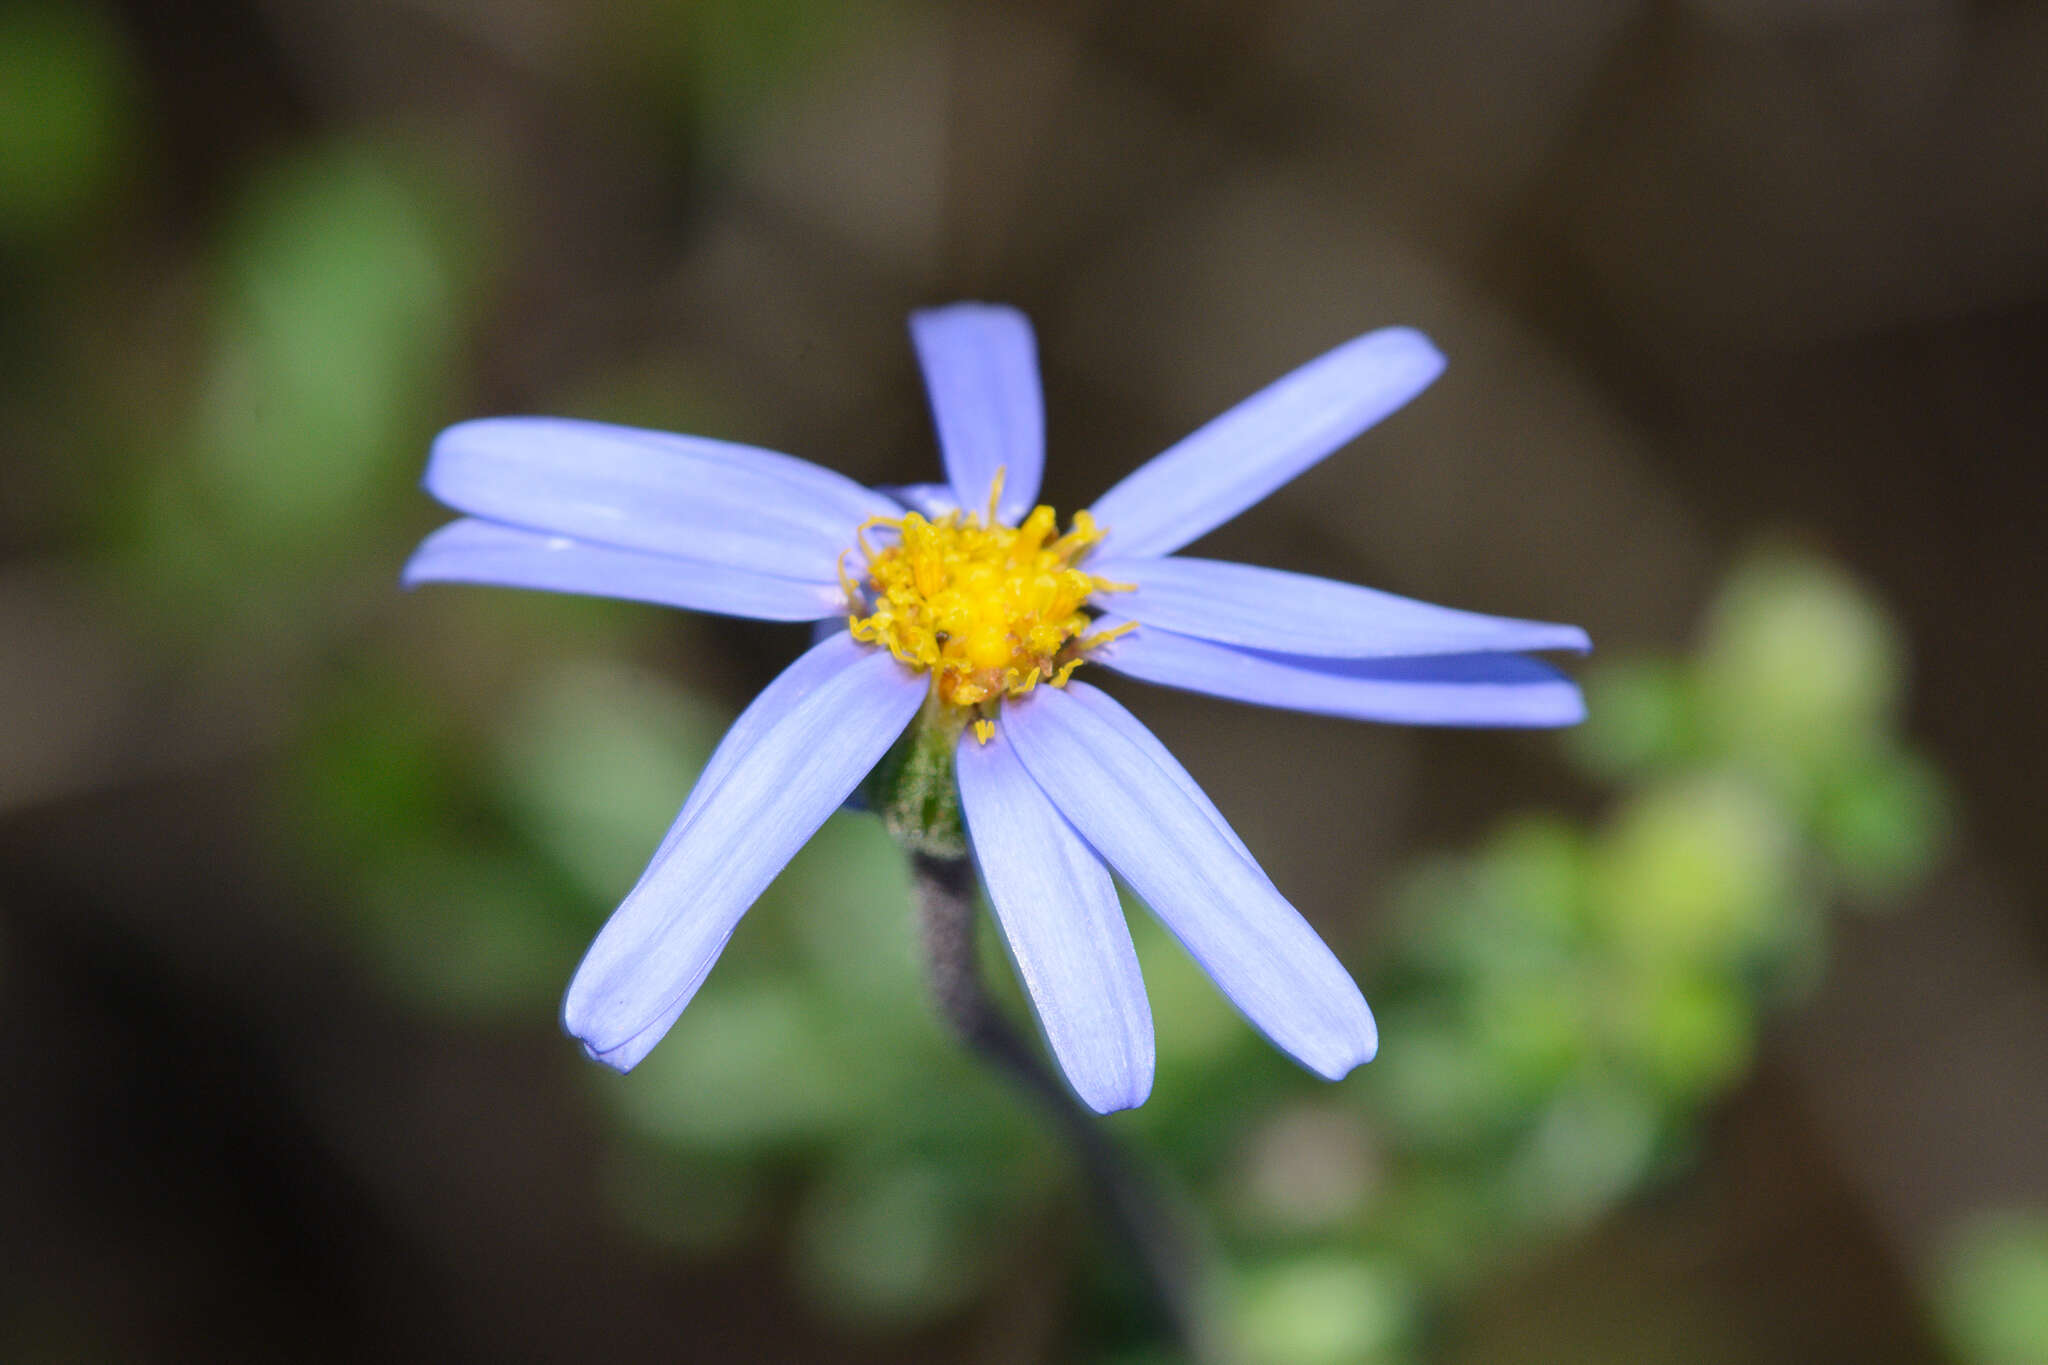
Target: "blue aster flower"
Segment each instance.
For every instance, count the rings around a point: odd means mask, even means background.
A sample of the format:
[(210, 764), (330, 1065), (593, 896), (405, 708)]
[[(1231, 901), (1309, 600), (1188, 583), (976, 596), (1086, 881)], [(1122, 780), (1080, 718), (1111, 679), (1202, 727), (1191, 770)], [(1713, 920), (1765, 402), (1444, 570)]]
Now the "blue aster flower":
[(1397, 327), (1361, 335), (1277, 381), (1134, 471), (1058, 532), (1051, 509), (1037, 506), (1045, 424), (1032, 331), (1022, 314), (1002, 306), (964, 304), (915, 314), (910, 323), (943, 450), (946, 483), (877, 491), (789, 455), (719, 441), (570, 420), (508, 417), (459, 423), (435, 441), (425, 486), (464, 517), (428, 536), (405, 569), (405, 582), (464, 581), (608, 596), (764, 620), (820, 623), (820, 638), (751, 704), (723, 739), (638, 883), (598, 935), (567, 991), (562, 1022), (594, 1058), (623, 1072), (644, 1057), (688, 1005), (747, 909), (818, 827), (907, 735), (953, 761), (945, 781), (994, 911), (1052, 1052), (1079, 1096), (1100, 1113), (1141, 1104), (1151, 1088), (1155, 1044), (1143, 980), (1110, 873), (1121, 875), (1256, 1028), (1288, 1055), (1333, 1081), (1376, 1052), (1375, 1022), (1356, 984), (1167, 749), (1118, 702), (1073, 674), (1081, 666), (1240, 701), (1357, 719), (1440, 725), (1556, 726), (1582, 718), (1577, 687), (1527, 652), (1588, 648), (1579, 628), (1469, 613), (1302, 574), (1176, 554), (1405, 404), (1440, 374), (1443, 358), (1421, 333)]

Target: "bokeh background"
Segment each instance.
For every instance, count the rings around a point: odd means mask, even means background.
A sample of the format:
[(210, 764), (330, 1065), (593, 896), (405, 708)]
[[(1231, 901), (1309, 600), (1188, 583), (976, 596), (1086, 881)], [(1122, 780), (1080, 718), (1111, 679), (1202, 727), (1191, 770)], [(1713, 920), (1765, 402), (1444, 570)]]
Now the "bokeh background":
[(589, 1066), (553, 1025), (558, 993), (733, 713), (801, 646), (800, 631), (471, 587), (397, 591), (408, 548), (444, 517), (415, 487), (431, 435), (473, 414), (545, 411), (687, 430), (794, 451), (875, 483), (928, 478), (936, 455), (902, 322), (911, 307), (966, 296), (1019, 303), (1038, 324), (1051, 424), (1048, 499), (1069, 510), (1224, 406), (1350, 335), (1395, 321), (1425, 328), (1452, 366), (1413, 406), (1203, 546), (1482, 610), (1584, 623), (1592, 723), (1569, 735), (1423, 732), (1321, 721), (1114, 684), (1181, 756), (1380, 1007), (1382, 1059), (1332, 1088), (1274, 1056), (1133, 906), (1162, 1048), (1155, 1098), (1105, 1124), (1177, 1201), (1209, 1261), (1203, 1310), (1234, 1358), (1265, 1362), (2035, 1362), (2048, 1360), (2048, 850), (2040, 835), (2048, 622), (2039, 532), (2048, 485), (2048, 7), (2019, 0), (1647, 0), (922, 4), (766, 0), (0, 0), (0, 1358), (10, 1361), (1162, 1361), (1172, 1359), (1050, 1128), (941, 1034), (920, 994), (901, 863), (870, 819), (839, 815), (752, 913), (682, 1025), (630, 1078)]

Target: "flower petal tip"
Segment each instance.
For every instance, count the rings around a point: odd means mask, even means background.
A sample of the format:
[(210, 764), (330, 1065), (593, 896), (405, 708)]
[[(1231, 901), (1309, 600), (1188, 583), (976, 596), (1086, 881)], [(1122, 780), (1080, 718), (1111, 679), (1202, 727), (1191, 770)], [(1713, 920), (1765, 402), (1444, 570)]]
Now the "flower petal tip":
[(1390, 361), (1397, 361), (1415, 375), (1418, 386), (1432, 382), (1447, 366), (1446, 357), (1427, 335), (1416, 328), (1401, 325), (1379, 329), (1368, 335)]
[(453, 424), (437, 433), (430, 445), (427, 462), (420, 481), (422, 488), (444, 504), (454, 506), (448, 495), (449, 467), (458, 450), (480, 437), (485, 437), (502, 430), (507, 422), (518, 420), (499, 417), (474, 418)]
[(911, 311), (911, 323), (913, 330), (942, 323), (948, 319), (982, 318), (1011, 320), (1028, 325), (1028, 319), (1022, 311), (1011, 305), (973, 300), (964, 300)]
[(625, 1039), (620, 1038), (616, 1021), (604, 1019), (592, 1000), (593, 992), (584, 974), (580, 970), (572, 979), (562, 1001), (558, 1021), (563, 1033), (577, 1040), (592, 1060), (601, 1060), (610, 1053), (617, 1051)]
[(621, 1049), (615, 1049), (610, 1052), (601, 1052), (587, 1042), (579, 1041), (586, 1057), (592, 1061), (599, 1063), (620, 1074), (628, 1073), (641, 1058), (627, 1053)]
[(1133, 1077), (1133, 1083), (1110, 1089), (1077, 1091), (1083, 1102), (1099, 1116), (1139, 1108), (1149, 1097), (1152, 1086), (1152, 1076), (1148, 1073), (1140, 1079)]
[(398, 581), (402, 590), (411, 591), (426, 583), (444, 581), (432, 570), (436, 556), (432, 553), (431, 536), (427, 542), (416, 548), (401, 568)]
[(1587, 719), (1588, 711), (1582, 692), (1575, 686), (1572, 690), (1570, 702), (1563, 706), (1555, 722), (1556, 728), (1567, 728), (1581, 724)]
[(1079, 1098), (1095, 1113), (1103, 1115), (1141, 1107), (1149, 1097), (1154, 1083), (1154, 1057), (1149, 1030), (1145, 1033), (1144, 1046), (1125, 1058), (1123, 1065), (1109, 1068), (1102, 1074), (1077, 1076), (1070, 1071), (1067, 1077)]
[(631, 1071), (650, 1053), (674, 1024), (688, 998), (665, 1010), (654, 1020), (623, 1036), (619, 1018), (596, 1018), (599, 1013), (573, 980), (563, 1002), (560, 1021), (563, 1031), (577, 1041), (588, 1058), (621, 1074)]
[(1295, 1047), (1286, 1049), (1304, 1067), (1330, 1082), (1341, 1081), (1353, 1070), (1373, 1061), (1378, 1049), (1377, 1023), (1370, 1007), (1353, 986), (1344, 999), (1328, 999), (1320, 1027), (1315, 1034), (1298, 1040)]
[(1353, 1070), (1374, 1060), (1377, 1054), (1378, 1044), (1376, 1029), (1368, 1019), (1366, 1036), (1356, 1041), (1351, 1048), (1320, 1061), (1303, 1059), (1308, 1068), (1331, 1083), (1341, 1081)]

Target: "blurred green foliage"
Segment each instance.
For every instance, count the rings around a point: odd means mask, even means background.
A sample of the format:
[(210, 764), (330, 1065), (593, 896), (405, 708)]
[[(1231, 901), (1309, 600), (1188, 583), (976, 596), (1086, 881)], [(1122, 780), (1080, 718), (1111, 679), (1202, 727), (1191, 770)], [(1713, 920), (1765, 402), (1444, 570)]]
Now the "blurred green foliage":
[(311, 600), (338, 614), (366, 608), (370, 583), (366, 530), (397, 556), (421, 450), (439, 424), (463, 319), (491, 269), (488, 240), (433, 147), (363, 136), (298, 150), (263, 167), (231, 204), (210, 269), (201, 350), (186, 411), (129, 413), (131, 446), (158, 452), (107, 505), (128, 560), (124, 577), (151, 625), (180, 635), (256, 632), (285, 653), (326, 647), (335, 622), (306, 608)]
[[(1475, 849), (1418, 863), (1395, 896), (1399, 933), (1367, 980), (1388, 1042), (1380, 1062), (1343, 1087), (1324, 1091), (1262, 1046), (1141, 907), (1130, 907), (1159, 1027), (1159, 1083), (1147, 1107), (1107, 1122), (1152, 1150), (1218, 1210), (1232, 1273), (1212, 1301), (1221, 1331), (1253, 1361), (1401, 1361), (1425, 1350), (1437, 1311), (1501, 1260), (1583, 1227), (1686, 1160), (1704, 1107), (1745, 1075), (1765, 1014), (1815, 977), (1830, 907), (1898, 891), (1926, 873), (1941, 844), (1945, 804), (1929, 769), (1896, 739), (1902, 651), (1882, 609), (1826, 560), (1770, 545), (1737, 566), (1692, 657), (1598, 664), (1587, 678), (1593, 718), (1568, 748), (1616, 792), (1606, 817), (1590, 826), (1545, 813), (1516, 816)], [(687, 1018), (627, 1081), (590, 1067), (587, 1082), (617, 1122), (611, 1194), (625, 1223), (696, 1255), (769, 1236), (778, 1216), (790, 1217), (792, 1270), (822, 1308), (858, 1325), (918, 1322), (970, 1302), (1019, 1252), (979, 1235), (988, 1226), (1059, 1228), (1073, 1178), (1030, 1112), (937, 1029), (921, 994), (902, 858), (872, 816), (835, 816), (754, 909)], [(363, 931), (399, 980), (458, 1010), (547, 1009), (582, 941), (631, 881), (728, 717), (659, 675), (604, 654), (540, 662), (515, 693), (493, 702), (465, 754), (396, 671), (339, 710), (311, 768), (333, 785), (308, 808), (328, 814), (327, 837), (360, 839), (345, 861), (365, 888)]]
[[(1833, 908), (1881, 905), (1924, 877), (1942, 850), (1949, 805), (1938, 774), (1899, 739), (1906, 650), (1884, 609), (1832, 562), (1791, 545), (1766, 545), (1735, 565), (1689, 655), (1601, 661), (1586, 674), (1591, 718), (1563, 747), (1610, 797), (1599, 820), (1523, 813), (1471, 849), (1425, 858), (1399, 880), (1395, 934), (1361, 976), (1382, 1017), (1383, 1058), (1340, 1088), (1322, 1087), (1261, 1043), (1141, 906), (1129, 906), (1158, 1030), (1155, 1097), (1107, 1126), (1155, 1158), (1213, 1215), (1226, 1266), (1212, 1299), (1219, 1332), (1254, 1362), (1396, 1362), (1419, 1358), (1457, 1297), (1490, 1268), (1582, 1227), (1684, 1163), (1706, 1107), (1744, 1077), (1768, 1014), (1816, 977)], [(491, 238), (446, 154), (427, 143), (363, 134), (292, 148), (252, 173), (227, 205), (190, 325), (197, 354), (179, 404), (116, 414), (130, 448), (152, 450), (107, 491), (113, 555), (143, 624), (198, 658), (261, 641), (263, 670), (294, 678), (312, 702), (278, 742), (298, 845), (378, 977), (413, 1007), (499, 1027), (545, 1027), (579, 952), (634, 879), (730, 717), (730, 707), (648, 666), (663, 613), (476, 591), (458, 614), (393, 596), (397, 570), (426, 513), (412, 486), (432, 431), (463, 410), (453, 382), (496, 280)], [(579, 1068), (608, 1136), (606, 1196), (622, 1225), (683, 1257), (777, 1245), (820, 1309), (862, 1329), (891, 1330), (954, 1312), (1080, 1225), (1073, 1172), (1031, 1110), (966, 1057), (930, 1016), (914, 954), (905, 865), (874, 818), (847, 812), (832, 819), (752, 910), (686, 1019), (629, 1079)], [(0, 7), (0, 237), (51, 242), (120, 185), (137, 153), (132, 82), (117, 36), (86, 7)], [(663, 6), (619, 6), (613, 22), (692, 134), (713, 140), (830, 34), (814, 7), (718, 0), (678, 29)], [(1936, 1301), (1958, 1356), (1987, 1365), (2042, 1361), (2048, 1247), (2038, 1222), (1990, 1225), (1958, 1243)], [(1141, 1361), (1128, 1281), (1100, 1263), (1084, 1273), (1075, 1357)], [(627, 408), (657, 402), (653, 380), (583, 378)], [(1024, 1010), (991, 942), (991, 975)]]
[(1983, 1215), (1964, 1224), (1953, 1236), (1934, 1284), (1936, 1318), (1956, 1359), (1971, 1365), (2048, 1365), (2048, 1214), (2006, 1212)]
[(360, 526), (377, 499), (404, 485), (405, 437), (419, 419), (423, 399), (438, 392), (454, 339), (459, 266), (469, 244), (447, 239), (457, 218), (427, 175), (384, 148), (342, 144), (278, 164), (247, 190), (220, 255), (214, 344), (191, 439), (197, 479), (224, 526), (241, 535), (293, 542)]
[(1433, 1228), (1380, 1219), (1376, 1237), (1454, 1280), (1482, 1271), (1491, 1258), (1594, 1219), (1685, 1156), (1703, 1106), (1744, 1075), (1765, 1013), (1815, 978), (1831, 905), (1906, 886), (1929, 870), (1944, 831), (1944, 802), (1924, 763), (1901, 750), (1895, 731), (1904, 669), (1898, 635), (1879, 605), (1828, 561), (1790, 547), (1769, 544), (1739, 563), (1711, 609), (1700, 649), (1691, 658), (1597, 663), (1586, 676), (1591, 718), (1568, 742), (1590, 773), (1620, 786), (1606, 819), (1584, 828), (1553, 817), (1518, 817), (1475, 852), (1430, 861), (1415, 872), (1401, 898), (1403, 928), (1378, 995), (1389, 1046), (1376, 1078), (1358, 1088), (1393, 1159), (1397, 1204), (1449, 1202), (1482, 1222), (1451, 1244)]
[(1246, 1274), (1235, 1293), (1234, 1316), (1244, 1359), (1266, 1365), (1369, 1365), (1406, 1358), (1403, 1347), (1412, 1310), (1403, 1278), (1360, 1258), (1319, 1253), (1264, 1265)]
[[(1253, 1361), (1401, 1361), (1425, 1349), (1437, 1310), (1501, 1259), (1586, 1225), (1683, 1161), (1703, 1107), (1745, 1074), (1764, 1015), (1817, 972), (1832, 904), (1877, 903), (1923, 876), (1942, 844), (1945, 800), (1932, 770), (1897, 741), (1904, 652), (1884, 611), (1826, 560), (1769, 545), (1736, 566), (1690, 657), (1602, 662), (1586, 678), (1592, 718), (1567, 748), (1615, 797), (1597, 824), (1524, 814), (1471, 851), (1428, 858), (1400, 882), (1397, 935), (1366, 982), (1388, 1039), (1383, 1059), (1353, 1082), (1326, 1093), (1261, 1044), (1172, 941), (1132, 905), (1160, 1039), (1155, 1098), (1109, 1124), (1143, 1144), (1219, 1211), (1230, 1273), (1211, 1301), (1221, 1333)], [(908, 923), (906, 867), (876, 820), (850, 812), (832, 820), (753, 910), (688, 1018), (627, 1081), (591, 1066), (585, 1080), (614, 1125), (608, 1194), (623, 1224), (682, 1254), (706, 1255), (788, 1231), (791, 1271), (824, 1311), (872, 1328), (923, 1321), (971, 1302), (1026, 1250), (984, 1236), (994, 1224), (1066, 1236), (1074, 1178), (1032, 1113), (941, 1033), (926, 1007)], [(293, 809), (371, 961), (420, 1007), (498, 1022), (546, 1020), (580, 948), (636, 876), (730, 714), (635, 660), (659, 615), (523, 600), (473, 614), (476, 652), (525, 664), (466, 711), (449, 702), (457, 656), (363, 654), (339, 674), (295, 742)], [(132, 551), (159, 590), (220, 624), (280, 613), (309, 579), (333, 583), (363, 525), (388, 525), (417, 464), (458, 339), (452, 320), (481, 278), (456, 210), (411, 154), (357, 141), (280, 163), (249, 189), (224, 235), (211, 348), (178, 459), (145, 476)], [(1130, 1287), (1109, 1274), (1088, 1291), (1105, 1342), (1117, 1341)], [(335, 607), (387, 593), (403, 547), (396, 545)], [(270, 640), (313, 649), (333, 624), (294, 630), (271, 622)]]
[(63, 235), (83, 229), (96, 209), (133, 172), (139, 134), (134, 114), (134, 76), (120, 33), (90, 4), (17, 0), (0, 6), (0, 244), (16, 250), (55, 246)]

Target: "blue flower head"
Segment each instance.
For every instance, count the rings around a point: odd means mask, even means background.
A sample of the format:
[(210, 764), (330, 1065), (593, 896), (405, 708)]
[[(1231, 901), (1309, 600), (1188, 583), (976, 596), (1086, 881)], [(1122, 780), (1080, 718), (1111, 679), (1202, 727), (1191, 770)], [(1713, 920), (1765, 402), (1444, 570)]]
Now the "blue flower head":
[(1315, 577), (1176, 554), (1403, 405), (1441, 373), (1443, 358), (1419, 332), (1391, 327), (1344, 343), (1216, 418), (1118, 483), (1060, 532), (1051, 509), (1036, 504), (1044, 458), (1044, 420), (1033, 336), (1026, 318), (1008, 307), (960, 303), (910, 320), (944, 455), (946, 483), (877, 491), (787, 455), (719, 441), (560, 419), (504, 418), (459, 423), (435, 441), (425, 486), (464, 517), (430, 535), (405, 568), (405, 582), (466, 581), (617, 597), (764, 620), (818, 622), (827, 633), (753, 701), (724, 738), (638, 883), (596, 938), (567, 991), (562, 1022), (594, 1058), (623, 1071), (644, 1057), (689, 1003), (749, 905), (912, 725), (949, 747), (971, 853), (1051, 1049), (1080, 1097), (1101, 1113), (1141, 1104), (1152, 1085), (1154, 1041), (1140, 970), (1112, 881), (1113, 868), (1161, 919), (1252, 1024), (1305, 1067), (1334, 1080), (1375, 1054), (1376, 1025), (1355, 983), (1174, 758), (1125, 708), (1075, 674), (1098, 667), (1150, 682), (1258, 704), (1359, 719), (1445, 725), (1556, 726), (1582, 718), (1577, 687), (1527, 652), (1589, 647), (1579, 628), (1468, 613)]

